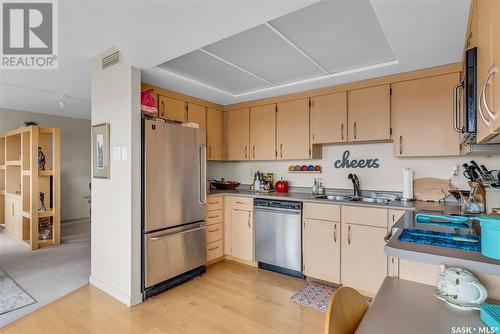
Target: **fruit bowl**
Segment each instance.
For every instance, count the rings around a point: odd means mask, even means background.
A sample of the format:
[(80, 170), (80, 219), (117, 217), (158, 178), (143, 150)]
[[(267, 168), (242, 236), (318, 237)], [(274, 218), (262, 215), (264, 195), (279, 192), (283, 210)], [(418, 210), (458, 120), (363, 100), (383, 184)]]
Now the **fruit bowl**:
[(237, 188), (240, 184), (239, 182), (230, 181), (226, 181), (212, 180), (211, 183), (216, 189), (223, 190), (233, 190)]

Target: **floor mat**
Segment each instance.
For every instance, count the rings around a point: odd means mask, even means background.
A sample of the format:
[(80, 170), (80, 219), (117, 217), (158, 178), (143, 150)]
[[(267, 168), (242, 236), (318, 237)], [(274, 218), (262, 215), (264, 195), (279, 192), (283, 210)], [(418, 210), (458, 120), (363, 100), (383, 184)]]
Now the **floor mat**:
[(0, 315), (34, 304), (37, 301), (31, 296), (14, 281), (5, 271), (0, 268)]
[[(321, 312), (326, 312), (329, 300), (335, 289), (334, 287), (328, 286), (314, 282), (307, 282), (304, 286), (297, 291), (290, 299), (294, 302), (304, 306), (309, 307)], [(363, 297), (368, 304), (372, 303), (372, 298), (364, 296)]]

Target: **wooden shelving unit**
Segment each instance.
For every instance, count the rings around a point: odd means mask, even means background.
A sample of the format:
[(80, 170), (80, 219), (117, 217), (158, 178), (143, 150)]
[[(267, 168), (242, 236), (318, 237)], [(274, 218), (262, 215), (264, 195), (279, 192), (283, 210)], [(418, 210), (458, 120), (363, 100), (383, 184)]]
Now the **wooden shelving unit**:
[[(29, 126), (7, 132), (0, 135), (0, 224), (4, 224), (6, 234), (30, 248), (34, 250), (44, 246), (54, 246), (60, 244), (60, 130), (56, 128), (44, 128), (37, 126)], [(39, 223), (41, 218), (48, 218), (52, 220), (52, 228), (48, 238), (42, 240), (39, 236)], [(45, 170), (40, 170), (38, 163), (38, 150), (40, 146), (46, 157)], [(40, 202), (38, 197), (41, 191), (45, 196), (45, 211), (39, 211)]]

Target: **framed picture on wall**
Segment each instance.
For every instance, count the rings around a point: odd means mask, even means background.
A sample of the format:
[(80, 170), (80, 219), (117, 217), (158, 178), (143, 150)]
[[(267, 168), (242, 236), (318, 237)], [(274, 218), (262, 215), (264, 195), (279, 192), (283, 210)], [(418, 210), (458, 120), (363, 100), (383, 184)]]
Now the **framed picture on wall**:
[(109, 139), (110, 131), (110, 127), (109, 123), (103, 123), (103, 124), (92, 125), (92, 178), (102, 178), (109, 179), (110, 175), (110, 137)]

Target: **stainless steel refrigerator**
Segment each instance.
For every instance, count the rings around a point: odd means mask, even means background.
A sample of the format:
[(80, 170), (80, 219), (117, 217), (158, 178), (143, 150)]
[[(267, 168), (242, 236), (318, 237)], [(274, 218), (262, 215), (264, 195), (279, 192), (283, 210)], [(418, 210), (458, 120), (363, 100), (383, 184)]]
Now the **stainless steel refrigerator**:
[(180, 125), (144, 119), (142, 123), (142, 239), (143, 298), (146, 298), (205, 272), (206, 255), (205, 213), (206, 193), (206, 158), (205, 131)]

